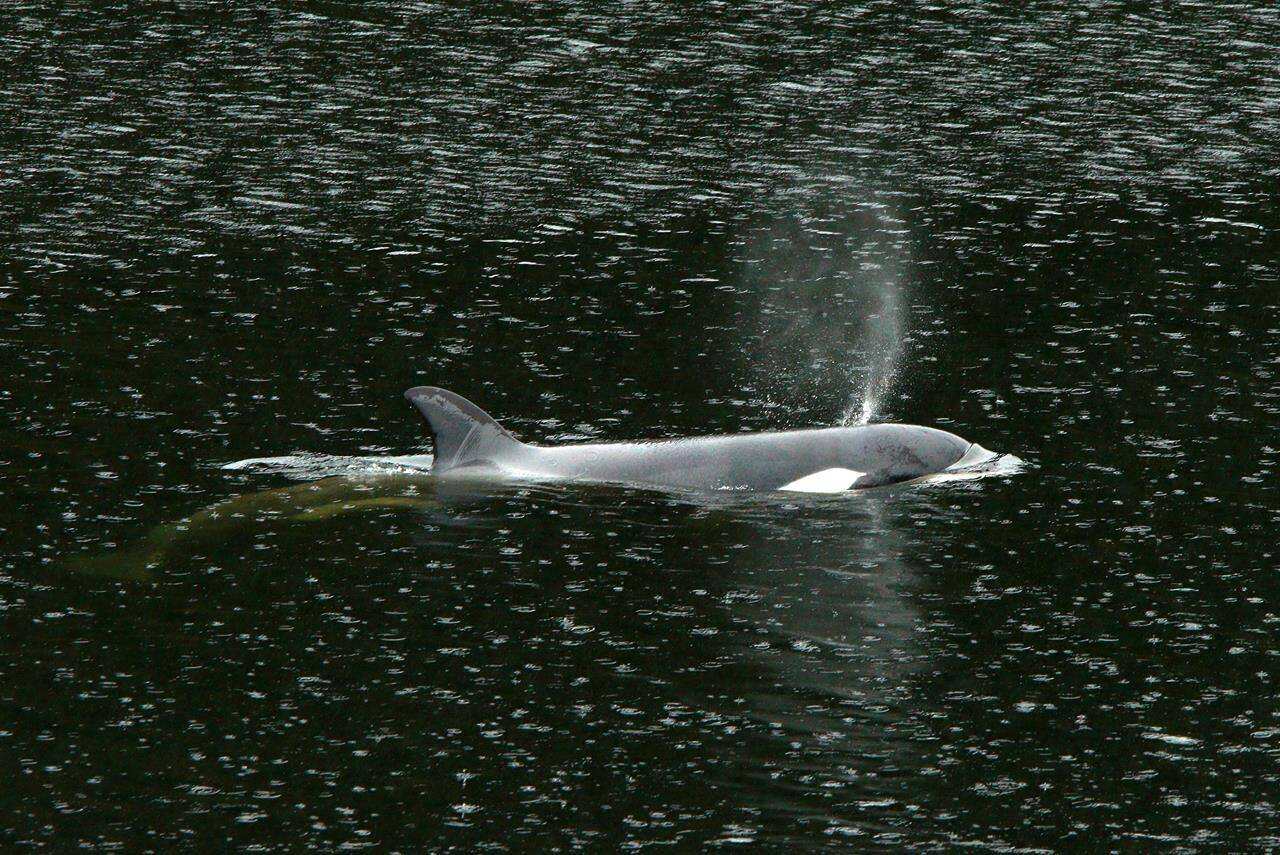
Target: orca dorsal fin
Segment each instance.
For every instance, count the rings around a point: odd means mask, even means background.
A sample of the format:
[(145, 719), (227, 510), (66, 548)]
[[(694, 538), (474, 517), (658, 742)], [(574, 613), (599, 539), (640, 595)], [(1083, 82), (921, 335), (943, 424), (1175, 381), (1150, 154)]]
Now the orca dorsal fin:
[(437, 387), (419, 386), (405, 391), (405, 396), (418, 410), (428, 423), (434, 442), (434, 469), (442, 471), (469, 463), (487, 460), (497, 462), (504, 454), (519, 448), (522, 444), (479, 407), (459, 395)]

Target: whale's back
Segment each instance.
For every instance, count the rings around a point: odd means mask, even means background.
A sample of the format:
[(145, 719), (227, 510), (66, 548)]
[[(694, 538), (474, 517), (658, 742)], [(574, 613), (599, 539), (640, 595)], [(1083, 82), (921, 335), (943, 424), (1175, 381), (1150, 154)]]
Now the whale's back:
[(548, 479), (627, 483), (700, 490), (830, 490), (886, 485), (941, 471), (961, 460), (972, 445), (954, 434), (917, 425), (886, 424), (638, 442), (598, 443), (558, 446), (540, 446), (521, 443), (480, 408), (458, 395), (437, 387), (421, 386), (404, 393), (428, 422), (435, 446), (435, 472), (442, 474), (466, 467), (487, 466), (513, 475)]
[(867, 487), (899, 482), (942, 470), (960, 460), (971, 444), (952, 434), (918, 425), (885, 425), (831, 428), (644, 442), (592, 444), (537, 448), (540, 464), (546, 475), (578, 480), (599, 480), (698, 489), (737, 490), (778, 490), (810, 476), (836, 469), (851, 473), (846, 486)]

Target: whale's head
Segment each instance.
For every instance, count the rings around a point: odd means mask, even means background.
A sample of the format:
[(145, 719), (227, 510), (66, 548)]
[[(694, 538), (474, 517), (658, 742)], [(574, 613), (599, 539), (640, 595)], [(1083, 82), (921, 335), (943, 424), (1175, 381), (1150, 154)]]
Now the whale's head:
[(852, 485), (859, 488), (887, 485), (938, 473), (962, 464), (968, 456), (991, 453), (948, 431), (916, 425), (894, 424), (868, 425), (850, 438), (850, 457), (853, 467), (864, 474)]

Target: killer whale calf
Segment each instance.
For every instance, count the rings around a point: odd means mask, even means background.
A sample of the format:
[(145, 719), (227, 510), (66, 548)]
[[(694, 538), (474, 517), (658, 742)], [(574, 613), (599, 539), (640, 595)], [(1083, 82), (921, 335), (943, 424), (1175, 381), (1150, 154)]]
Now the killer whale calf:
[[(417, 386), (404, 393), (426, 421), (434, 442), (433, 474), (446, 477), (506, 477), (539, 480), (605, 482), (691, 490), (786, 491), (824, 493), (883, 486), (979, 465), (998, 456), (952, 433), (933, 428), (902, 424), (881, 424), (663, 440), (542, 446), (521, 442), (476, 405), (457, 394), (437, 387)], [(399, 458), (408, 463), (424, 458)]]
[[(606, 482), (698, 491), (789, 491), (827, 493), (880, 486), (929, 477), (944, 479), (978, 477), (985, 464), (998, 458), (1021, 464), (1012, 454), (1000, 457), (953, 434), (922, 426), (887, 424), (649, 441), (541, 446), (520, 442), (477, 406), (447, 390), (426, 386), (411, 389), (405, 394), (425, 418), (434, 440), (436, 454), (369, 458), (336, 458), (328, 462), (329, 477), (288, 487), (229, 497), (174, 523), (157, 526), (138, 544), (97, 555), (69, 555), (64, 566), (75, 573), (147, 581), (169, 558), (215, 536), (275, 521), (317, 521), (352, 512), (391, 508), (433, 512), (475, 492), (475, 479)], [(245, 469), (293, 458), (258, 458), (225, 465), (229, 469)], [(335, 460), (343, 465), (331, 472)]]

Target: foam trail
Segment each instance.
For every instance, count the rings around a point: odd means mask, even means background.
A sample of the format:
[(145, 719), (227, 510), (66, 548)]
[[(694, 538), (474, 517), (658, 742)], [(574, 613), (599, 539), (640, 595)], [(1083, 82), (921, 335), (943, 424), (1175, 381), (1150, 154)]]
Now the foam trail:
[(959, 481), (971, 481), (994, 477), (1005, 477), (1018, 474), (1026, 470), (1030, 464), (1013, 454), (997, 454), (974, 444), (962, 460), (942, 471), (926, 476), (918, 481), (926, 483), (945, 483)]
[(335, 476), (348, 476), (371, 475), (430, 471), (432, 460), (431, 455), (385, 456), (341, 456), (313, 453), (300, 453), (286, 456), (247, 459), (223, 464), (221, 469), (283, 476), (296, 480), (314, 480)]

